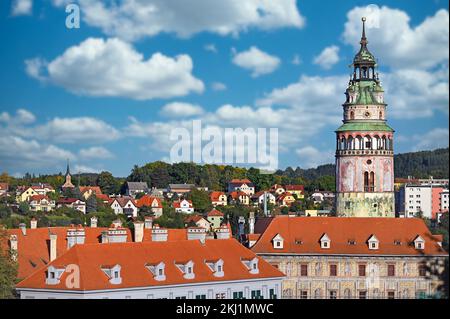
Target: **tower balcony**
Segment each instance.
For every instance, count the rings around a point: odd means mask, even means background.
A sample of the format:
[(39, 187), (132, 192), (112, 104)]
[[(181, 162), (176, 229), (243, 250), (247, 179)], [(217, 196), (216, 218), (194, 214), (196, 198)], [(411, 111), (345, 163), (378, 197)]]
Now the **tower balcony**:
[(336, 156), (363, 156), (365, 155), (370, 156), (376, 155), (389, 156), (393, 156), (395, 151), (391, 150), (337, 150), (336, 152)]

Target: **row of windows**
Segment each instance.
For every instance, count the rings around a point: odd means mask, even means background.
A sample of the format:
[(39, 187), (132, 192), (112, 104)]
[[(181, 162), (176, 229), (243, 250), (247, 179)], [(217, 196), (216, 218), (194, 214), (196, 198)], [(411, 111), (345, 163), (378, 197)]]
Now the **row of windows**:
[[(309, 276), (309, 265), (305, 263), (306, 264), (300, 264), (299, 269), (299, 276), (304, 277)], [(338, 264), (329, 264), (328, 271), (328, 276), (334, 277), (338, 275)], [(367, 276), (367, 264), (358, 264), (358, 276), (363, 277)], [(396, 264), (387, 264), (387, 276), (391, 277), (396, 276)], [(423, 277), (426, 276), (426, 270), (427, 268), (425, 264), (419, 264), (418, 268), (419, 272), (419, 276)], [(320, 264), (317, 263), (315, 269), (315, 275), (318, 276), (322, 275), (322, 270)], [(351, 275), (350, 265), (347, 265), (345, 271), (345, 275)], [(409, 273), (407, 264), (404, 264), (403, 271), (403, 275)], [(290, 267), (287, 266), (285, 274), (289, 276), (291, 271)], [(371, 269), (372, 274), (378, 273), (376, 267)]]
[[(397, 293), (393, 290), (389, 290), (384, 294), (377, 289), (374, 290), (371, 296), (371, 298), (403, 299), (412, 298), (413, 296), (407, 288)], [(319, 288), (314, 291), (313, 296), (310, 296), (308, 290), (303, 290), (299, 291), (298, 296), (301, 299), (308, 299), (312, 297), (316, 299), (338, 299), (338, 290), (329, 290), (327, 296), (321, 291), (323, 290)], [(345, 299), (368, 299), (369, 295), (367, 290), (360, 290), (354, 293), (348, 288), (344, 290), (344, 291), (341, 297)], [(283, 293), (283, 298), (292, 298), (292, 289), (286, 289)], [(418, 291), (416, 294), (416, 298), (422, 298), (426, 295), (426, 291)]]

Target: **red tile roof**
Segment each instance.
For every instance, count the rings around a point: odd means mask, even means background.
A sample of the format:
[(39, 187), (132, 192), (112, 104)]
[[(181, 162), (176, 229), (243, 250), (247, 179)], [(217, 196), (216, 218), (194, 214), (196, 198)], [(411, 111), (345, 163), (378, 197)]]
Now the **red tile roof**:
[(219, 197), (225, 195), (225, 193), (220, 191), (214, 191), (210, 193), (210, 199), (212, 202), (216, 202), (219, 201)]
[(97, 186), (80, 186), (79, 189), (82, 194), (88, 191), (91, 191), (97, 195), (103, 194), (102, 193), (101, 188)]
[(233, 179), (228, 183), (237, 184), (251, 184), (252, 182), (248, 179)]
[(134, 199), (133, 198), (124, 196), (125, 197), (121, 197), (111, 198), (110, 199), (109, 203), (111, 204), (116, 200), (122, 208), (124, 208), (130, 200), (135, 207), (136, 205), (136, 203)]
[(30, 201), (34, 201), (41, 202), (39, 201), (46, 199), (44, 200), (50, 201), (49, 197), (46, 195), (33, 195), (32, 197), (31, 195)]
[(101, 200), (105, 202), (109, 202), (110, 201), (110, 197), (108, 195), (104, 194), (96, 194), (96, 197)]
[(213, 209), (207, 213), (207, 216), (210, 217), (218, 216), (219, 217), (223, 217), (224, 215), (221, 211), (214, 209)]
[[(173, 207), (176, 208), (181, 208), (181, 206), (180, 206), (182, 201), (175, 201), (177, 202), (173, 202)], [(189, 204), (189, 208), (192, 208), (193, 206), (192, 201), (190, 200), (186, 200)]]
[[(372, 218), (330, 217), (292, 217), (284, 216), (274, 218), (270, 223), (258, 241), (251, 249), (256, 253), (282, 253), (305, 254), (322, 254), (393, 255), (409, 255), (413, 256), (430, 255), (449, 255), (437, 243), (436, 239), (429, 230), (423, 220), (414, 218)], [(274, 249), (272, 240), (279, 233), (285, 240), (284, 249)], [(367, 241), (373, 234), (379, 239), (379, 250), (368, 249)], [(419, 235), (425, 239), (425, 250), (417, 250), (411, 243)], [(331, 240), (330, 249), (321, 249), (319, 240), (326, 233)], [(357, 241), (355, 245), (348, 245), (349, 240)], [(394, 244), (399, 239), (402, 245)], [(300, 239), (303, 244), (296, 244)]]
[[(18, 262), (19, 266), (18, 273), (18, 278), (25, 278), (38, 269), (49, 263), (49, 247), (48, 245), (50, 232), (57, 235), (57, 256), (62, 255), (67, 249), (67, 230), (74, 227), (50, 227), (48, 228), (26, 229), (26, 235), (24, 235), (20, 229), (11, 229), (7, 230), (8, 236), (8, 241), (10, 235), (16, 235), (18, 239)], [(102, 231), (107, 231), (109, 228), (85, 228), (85, 243), (99, 243), (100, 241)], [(131, 234), (129, 230), (127, 230), (128, 240), (131, 240)]]
[[(136, 201), (136, 206), (140, 208), (141, 207), (145, 206), (150, 207), (162, 208), (162, 202), (160, 198), (155, 197), (147, 195), (144, 195), (144, 196), (137, 200)], [(152, 206), (152, 203), (156, 200), (157, 202), (157, 206)]]
[(304, 192), (304, 186), (302, 185), (285, 185), (285, 190), (288, 191), (299, 191)]
[(244, 196), (249, 197), (245, 192), (239, 191), (234, 191), (229, 193), (229, 197), (230, 195), (233, 200), (234, 198), (234, 200), (239, 198), (240, 196)]
[[(282, 273), (233, 239), (223, 240), (208, 240), (203, 244), (197, 240), (174, 242), (154, 242), (132, 243), (98, 244), (76, 245), (65, 254), (53, 261), (50, 265), (62, 265), (77, 264), (80, 269), (80, 287), (72, 290), (83, 291), (171, 285), (197, 283), (215, 281), (244, 280), (262, 278), (278, 278), (285, 277)], [(29, 288), (58, 290), (62, 289), (68, 290), (65, 284), (65, 280), (68, 273), (63, 273), (59, 285), (46, 285), (46, 267), (38, 271), (18, 284), (17, 288)], [(102, 270), (100, 266), (105, 265), (120, 265), (122, 282), (116, 285), (111, 284), (108, 278)], [(156, 281), (151, 273), (144, 265), (149, 264), (155, 264), (164, 261), (165, 269), (166, 281)], [(181, 261), (190, 261), (194, 262), (195, 279), (185, 279), (175, 263)], [(224, 277), (215, 277), (204, 260), (222, 259), (224, 263)], [(242, 259), (247, 260), (255, 257), (259, 259), (259, 274), (250, 274), (246, 266), (242, 263)]]

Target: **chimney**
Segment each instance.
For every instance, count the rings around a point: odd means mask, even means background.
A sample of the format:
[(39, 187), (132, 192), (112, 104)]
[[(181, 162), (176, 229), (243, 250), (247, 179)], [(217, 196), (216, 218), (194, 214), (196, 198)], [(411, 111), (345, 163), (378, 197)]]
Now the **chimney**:
[(75, 245), (76, 244), (84, 244), (85, 240), (85, 231), (83, 228), (79, 227), (80, 228), (71, 228), (67, 230), (67, 242), (68, 246), (67, 248), (69, 249)]
[(50, 240), (50, 262), (56, 259), (57, 255), (57, 235), (53, 233), (51, 233), (49, 234)]
[(144, 233), (144, 222), (138, 221), (136, 221), (132, 224), (134, 224), (134, 242), (141, 242), (143, 241)]
[(13, 261), (17, 261), (18, 249), (18, 240), (17, 235), (11, 235), (10, 238), (10, 251), (11, 257)]
[(107, 231), (103, 231), (101, 234), (101, 243), (108, 243), (108, 233)]
[(254, 212), (250, 212), (249, 215), (249, 232), (250, 234), (254, 234), (254, 227), (255, 221)]
[(151, 233), (152, 235), (152, 241), (167, 241), (168, 237), (168, 231), (169, 230), (160, 228), (158, 224), (156, 224), (152, 229)]
[(26, 236), (26, 225), (24, 223), (20, 223), (19, 225), (19, 229), (21, 230), (23, 235)]
[(37, 227), (37, 219), (33, 218), (32, 218), (30, 222), (30, 229), (36, 229)]
[(92, 216), (90, 220), (90, 227), (93, 228), (97, 228), (97, 223), (98, 221), (97, 217), (93, 216)]
[(200, 240), (200, 242), (204, 243), (206, 238), (206, 229), (205, 229), (201, 227), (190, 227), (188, 228), (187, 229), (187, 239), (190, 240)]
[(124, 228), (118, 227), (116, 228), (109, 228), (107, 234), (109, 244), (110, 243), (123, 243), (127, 242), (127, 230)]
[(146, 219), (145, 220), (144, 224), (145, 229), (152, 229), (153, 225), (153, 218), (148, 216), (144, 218)]
[(113, 221), (112, 224), (116, 228), (122, 227), (122, 223), (120, 219), (117, 219)]
[(219, 239), (230, 239), (230, 229), (225, 225), (224, 225), (217, 229), (216, 230), (216, 238)]

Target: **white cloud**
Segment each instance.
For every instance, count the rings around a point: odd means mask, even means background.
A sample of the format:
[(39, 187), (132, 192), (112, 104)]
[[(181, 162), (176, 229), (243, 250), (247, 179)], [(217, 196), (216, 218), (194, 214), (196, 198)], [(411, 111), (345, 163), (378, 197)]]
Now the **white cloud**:
[(75, 155), (69, 151), (63, 149), (54, 145), (41, 143), (34, 139), (28, 139), (17, 136), (1, 134), (0, 137), (0, 156), (2, 163), (3, 169), (17, 168), (17, 167), (29, 169), (40, 168), (48, 168), (68, 159), (75, 159)]
[(32, 13), (32, 9), (33, 1), (31, 0), (14, 0), (12, 3), (12, 9), (11, 13), (13, 16), (26, 15), (31, 15)]
[(97, 146), (93, 146), (93, 147), (82, 149), (79, 152), (79, 158), (84, 160), (85, 159), (109, 159), (114, 157), (114, 155), (107, 149), (103, 147)]
[(215, 45), (213, 44), (208, 44), (204, 46), (204, 49), (207, 51), (215, 53), (218, 53), (218, 51)]
[(95, 118), (90, 117), (62, 118), (56, 117), (45, 124), (32, 129), (32, 133), (42, 139), (60, 143), (78, 143), (82, 142), (87, 143), (95, 143), (112, 141), (120, 138), (120, 134), (119, 131), (110, 125), (103, 121)]
[(49, 63), (44, 65), (41, 59), (32, 59), (26, 61), (28, 75), (40, 80), (44, 79), (56, 85), (61, 86), (75, 94), (97, 96), (127, 97), (132, 99), (143, 100), (158, 98), (168, 98), (187, 95), (192, 92), (201, 93), (204, 89), (204, 84), (192, 75), (193, 64), (191, 58), (187, 55), (179, 55), (174, 58), (168, 57), (160, 53), (155, 53), (147, 60), (129, 44), (117, 39), (107, 39), (89, 38), (78, 45), (69, 48), (60, 56)]
[(318, 65), (324, 69), (329, 69), (334, 65), (339, 62), (339, 49), (340, 48), (335, 45), (331, 45), (333, 46), (326, 47), (319, 55), (314, 58), (313, 63)]
[(198, 105), (191, 104), (189, 103), (178, 102), (174, 102), (172, 103), (166, 104), (161, 110), (160, 114), (166, 117), (188, 117), (201, 114), (204, 112), (202, 108)]
[(35, 114), (33, 114), (27, 110), (23, 109), (17, 109), (16, 114), (12, 116), (8, 112), (4, 112), (0, 113), (0, 122), (4, 122), (7, 126), (11, 126), (23, 124), (28, 124), (33, 123), (36, 119), (34, 115)]
[(77, 173), (75, 174), (82, 173), (99, 173), (105, 170), (97, 168), (94, 168), (89, 166), (78, 164), (76, 164), (73, 169), (73, 173)]
[(424, 134), (416, 134), (411, 137), (409, 137), (408, 142), (409, 145), (413, 144), (414, 145), (412, 149), (413, 151), (428, 150), (433, 150), (439, 148), (445, 148), (449, 146), (449, 128), (435, 128)]
[(214, 82), (211, 84), (211, 88), (215, 91), (223, 91), (227, 89), (227, 87), (224, 83), (218, 82)]
[(297, 54), (296, 53), (293, 57), (292, 61), (290, 62), (294, 65), (299, 65), (303, 62), (302, 61), (299, 55)]
[(386, 101), (388, 104), (388, 116), (393, 118), (406, 119), (411, 119), (429, 117), (433, 116), (438, 111), (448, 116), (449, 93), (448, 72), (448, 68), (444, 67), (434, 72), (422, 70), (399, 70), (389, 73), (380, 75), (382, 81), (386, 92)]
[[(298, 9), (295, 0), (246, 0), (244, 5), (242, 1), (228, 0), (217, 1), (205, 0), (124, 0), (119, 2), (95, 0), (78, 0), (83, 16), (84, 22), (91, 26), (97, 27), (110, 36), (116, 36), (128, 40), (136, 40), (143, 37), (152, 36), (162, 33), (173, 33), (180, 37), (186, 38), (201, 32), (210, 32), (222, 35), (232, 35), (236, 36), (240, 33), (252, 28), (267, 30), (285, 27), (294, 27), (299, 28), (303, 26), (305, 22)], [(61, 5), (69, 2), (64, 0), (53, 0), (56, 5)]]
[(333, 156), (334, 152), (331, 150), (321, 151), (316, 148), (312, 146), (306, 146), (295, 150), (297, 155), (298, 155), (302, 168), (311, 168), (316, 167), (320, 165), (331, 163), (333, 162)]
[(262, 51), (253, 45), (249, 50), (238, 53), (233, 57), (233, 63), (245, 69), (252, 71), (252, 77), (257, 77), (261, 75), (268, 74), (274, 72), (279, 66), (281, 62), (279, 58), (275, 56), (270, 55), (267, 53)]
[[(378, 27), (369, 27), (366, 32), (369, 43), (369, 49), (382, 63), (390, 66), (394, 69), (403, 68), (429, 68), (448, 61), (449, 57), (449, 18), (448, 11), (444, 9), (439, 10), (432, 16), (427, 18), (417, 26), (413, 27), (410, 23), (410, 17), (403, 11), (382, 6), (377, 13), (377, 17)], [(343, 35), (344, 42), (358, 48), (362, 29), (361, 17), (373, 14), (373, 5), (368, 7), (356, 7), (348, 12)]]

